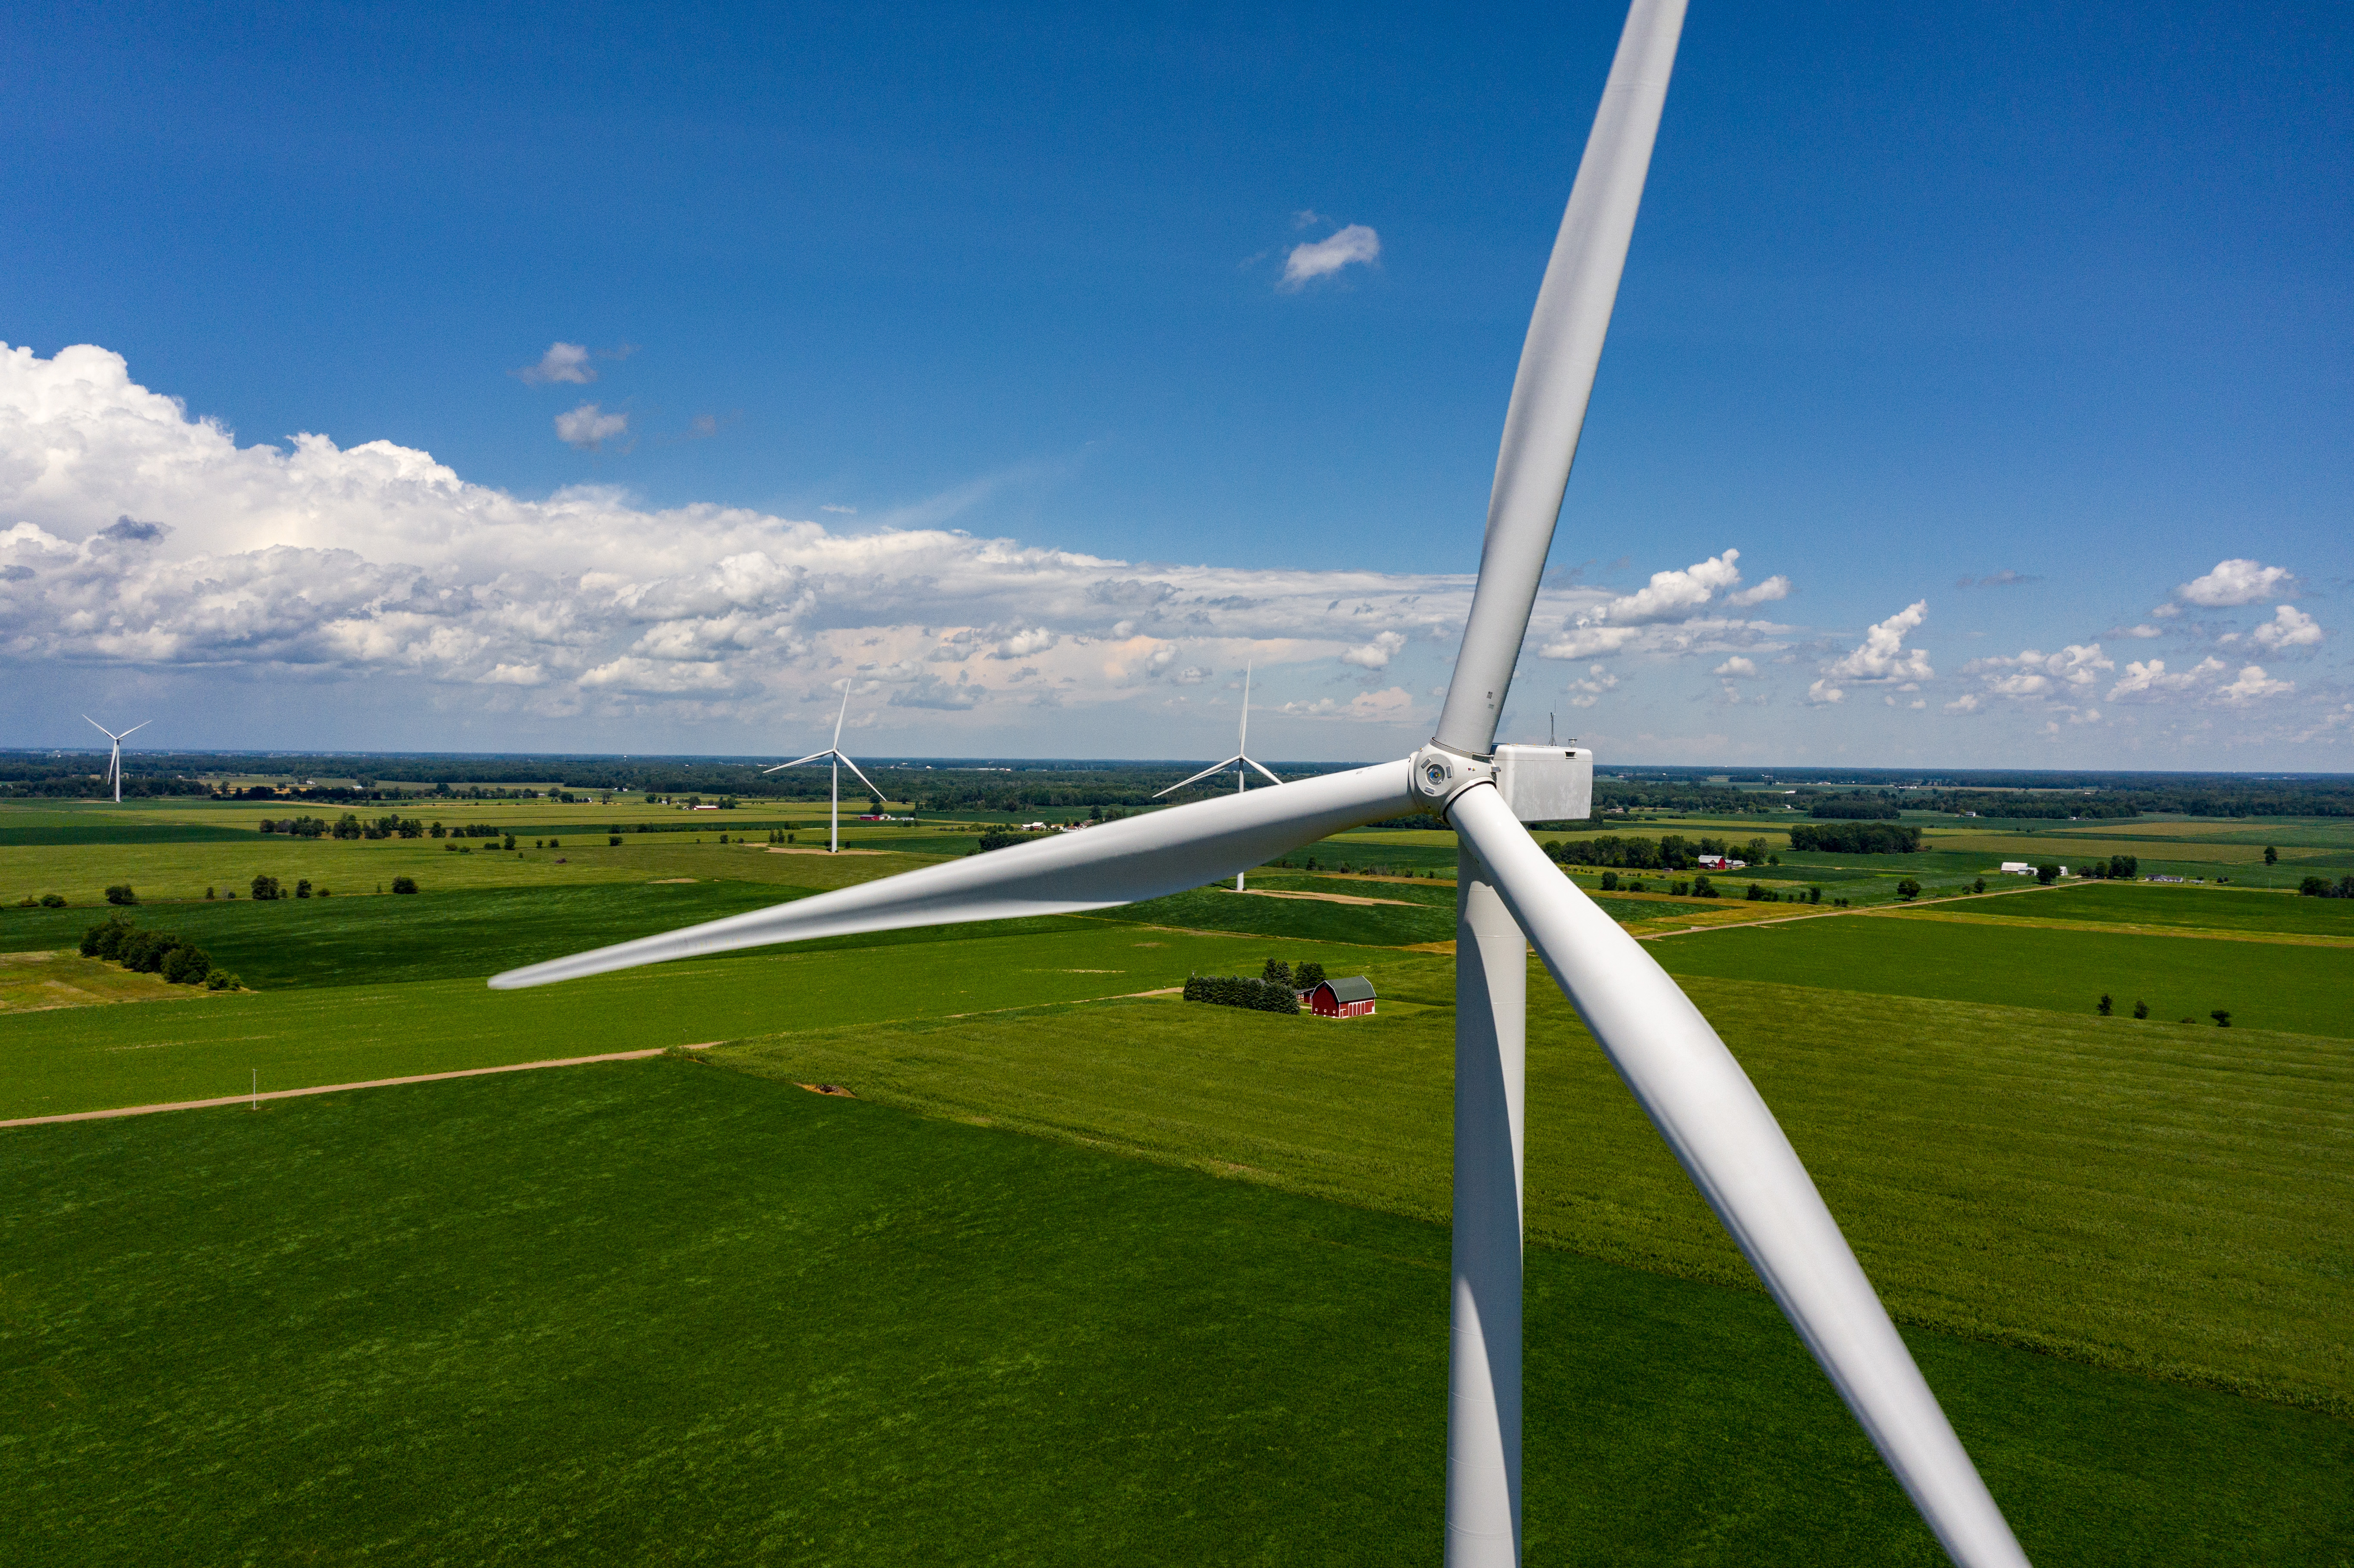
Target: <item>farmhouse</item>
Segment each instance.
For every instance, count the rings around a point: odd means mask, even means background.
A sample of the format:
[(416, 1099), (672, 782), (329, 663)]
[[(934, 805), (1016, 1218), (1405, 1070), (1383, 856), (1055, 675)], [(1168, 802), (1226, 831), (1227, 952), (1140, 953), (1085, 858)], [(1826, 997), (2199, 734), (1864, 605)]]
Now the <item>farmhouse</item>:
[(1315, 1016), (1341, 1018), (1372, 1015), (1375, 1011), (1375, 991), (1371, 981), (1364, 976), (1326, 980), (1300, 994), (1302, 1005)]
[(2030, 863), (2010, 861), (2004, 861), (1999, 867), (1999, 874), (2033, 875), (2036, 868)]

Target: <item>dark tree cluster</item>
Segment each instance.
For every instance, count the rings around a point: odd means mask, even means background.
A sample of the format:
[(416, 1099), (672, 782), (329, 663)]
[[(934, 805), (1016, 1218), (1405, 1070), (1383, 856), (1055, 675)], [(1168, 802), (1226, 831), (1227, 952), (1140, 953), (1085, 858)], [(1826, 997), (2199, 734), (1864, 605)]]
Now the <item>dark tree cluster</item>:
[(2324, 877), (2317, 875), (2307, 875), (2302, 879), (2299, 888), (2300, 895), (2317, 897), (2354, 898), (2354, 874), (2342, 875), (2333, 884)]
[(1845, 796), (1818, 800), (1810, 807), (1809, 817), (1820, 820), (1896, 820), (1901, 814), (1898, 805), (1885, 799), (1871, 799), (1860, 796)]
[(1278, 1013), (1296, 1014), (1300, 1011), (1298, 994), (1290, 983), (1249, 977), (1192, 975), (1184, 982), (1183, 1000)]
[(116, 915), (87, 930), (80, 945), (80, 955), (115, 962), (133, 972), (157, 974), (169, 983), (198, 985), (216, 991), (239, 989), (236, 976), (214, 967), (207, 952), (174, 935), (143, 928)]
[(1707, 836), (1691, 839), (1673, 833), (1658, 839), (1605, 834), (1580, 840), (1547, 841), (1543, 847), (1548, 856), (1560, 863), (1609, 868), (1683, 870), (1693, 866), (1701, 855), (1733, 856), (1761, 864), (1768, 858), (1765, 840), (1753, 838), (1745, 845)]
[(1853, 854), (1911, 853), (1918, 852), (1922, 837), (1920, 828), (1884, 821), (1853, 821), (1817, 826), (1806, 823), (1794, 824), (1788, 831), (1792, 851)]

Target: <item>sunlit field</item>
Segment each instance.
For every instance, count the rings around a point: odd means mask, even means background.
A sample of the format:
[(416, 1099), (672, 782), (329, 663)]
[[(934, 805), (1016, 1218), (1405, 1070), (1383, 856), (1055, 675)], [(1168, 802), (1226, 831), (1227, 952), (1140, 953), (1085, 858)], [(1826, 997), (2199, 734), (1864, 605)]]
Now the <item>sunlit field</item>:
[[(42, 1561), (1427, 1561), (1442, 1487), (1455, 845), (1445, 832), (1341, 834), (1230, 884), (1100, 913), (780, 947), (518, 993), (485, 990), (491, 972), (970, 853), (981, 820), (844, 831), (855, 856), (770, 853), (775, 811), (677, 833), (585, 833), (535, 801), (517, 847), (260, 836), (228, 807), (0, 811), (0, 876), (69, 906), (0, 907), (0, 1120), (651, 1049), (659, 1058), (0, 1132), (9, 1382), (30, 1393), (0, 1470), (0, 1532)], [(1967, 886), (1992, 863), (1973, 846), (1744, 869), (1712, 900), (1585, 886), (1681, 978), (1776, 1109), (2037, 1562), (2306, 1563), (2354, 1554), (2354, 1286), (2339, 1265), (2354, 1225), (2354, 905), (2208, 883)], [(1914, 1516), (1540, 968), (1531, 969), (1528, 1542), (1532, 1563), (1937, 1562)], [(1172, 995), (1190, 972), (1256, 974), (1269, 958), (1373, 978), (1380, 1011), (1346, 1022), (1212, 1009)], [(121, 915), (196, 941), (249, 989), (202, 993), (71, 955), (117, 881), (141, 898)], [(1585, 825), (1584, 831), (1783, 838), (1746, 821)], [(332, 895), (255, 903), (245, 885), (264, 872)], [(2274, 832), (2282, 861), (2342, 852)], [(2185, 855), (2241, 847), (2168, 832)]]

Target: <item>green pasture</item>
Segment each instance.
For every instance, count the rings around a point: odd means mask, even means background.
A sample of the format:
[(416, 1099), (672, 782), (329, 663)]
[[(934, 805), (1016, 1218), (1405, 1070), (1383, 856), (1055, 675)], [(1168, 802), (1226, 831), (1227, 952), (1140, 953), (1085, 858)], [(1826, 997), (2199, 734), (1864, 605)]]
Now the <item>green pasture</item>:
[(2120, 882), (2094, 882), (2041, 889), (2031, 896), (1984, 902), (1974, 900), (1945, 906), (1949, 913), (2254, 932), (2262, 931), (2354, 938), (2354, 901), (2302, 897), (2273, 892), (2245, 892), (2205, 886)]
[[(2186, 1017), (2212, 1033), (2211, 1010), (2230, 1011), (2233, 1026), (2354, 1038), (2354, 950), (2132, 933), (2038, 928), (1969, 920), (1874, 915), (1775, 923), (1668, 938), (1647, 946), (1672, 975), (1776, 982), (1817, 989), (1917, 997), (2091, 1015), (2101, 993), (2110, 993), (2120, 1014), (2145, 1000), (2153, 1012), (2143, 1031), (2179, 1031)], [(1987, 913), (2008, 915), (2053, 895), (2040, 892), (1974, 905)]]
[(580, 883), (545, 887), (501, 887), (404, 896), (219, 901), (144, 906), (117, 911), (89, 909), (17, 911), (0, 922), (0, 943), (7, 949), (73, 950), (90, 926), (111, 914), (189, 939), (252, 990), (275, 990), (299, 986), (381, 986), (417, 980), (484, 976), (505, 969), (771, 906), (802, 893), (766, 884), (699, 880), (693, 883)]
[[(1447, 1240), (1433, 1224), (663, 1060), (7, 1134), (0, 1139), (0, 1226), (11, 1244), (0, 1351), (13, 1399), (0, 1534), (36, 1562), (1421, 1563), (1437, 1553), (1443, 1502)], [(1942, 1562), (1935, 1544), (1787, 1327), (1763, 1298), (1534, 1248), (1529, 1256), (1526, 1539), (1531, 1560), (1676, 1563)], [(2040, 1564), (2332, 1563), (2354, 1550), (2345, 1490), (2354, 1430), (2330, 1418), (1916, 1330), (1914, 1352)]]
[[(1279, 898), (1235, 893), (1227, 884), (1091, 913), (1087, 918), (1110, 923), (1165, 926), (1186, 929), (1261, 933), (1273, 938), (1388, 947), (1454, 940), (1455, 930), (1451, 884), (1446, 907), (1417, 902), (1375, 905), (1343, 905), (1316, 900)], [(1388, 883), (1349, 883), (1352, 896), (1387, 896)]]
[(211, 993), (175, 1005), (90, 1006), (11, 1016), (0, 1029), (8, 1071), (0, 1080), (0, 1118), (240, 1094), (256, 1068), (265, 1090), (730, 1039), (803, 1023), (813, 1026), (941, 1016), (1181, 986), (1189, 971), (1257, 973), (1269, 955), (1320, 959), (1340, 973), (1366, 966), (1339, 944), (1198, 936), (1070, 918), (1048, 918), (991, 936), (992, 927), (944, 927), (787, 947), (712, 959), (683, 961), (520, 991), (492, 991), (477, 978), (398, 984), (327, 984), (259, 993)]
[(644, 882), (678, 877), (763, 881), (813, 890), (840, 886), (932, 863), (931, 857), (895, 853), (851, 854), (770, 853), (763, 842), (719, 843), (717, 831), (704, 834), (624, 834), (620, 846), (609, 846), (605, 833), (560, 840), (560, 849), (537, 849), (525, 836), (514, 853), (496, 848), (499, 841), (293, 839), (274, 835), (239, 842), (0, 847), (0, 933), (21, 898), (56, 892), (76, 907), (101, 904), (105, 885), (127, 882), (145, 901), (202, 901), (207, 887), (244, 899), (256, 874), (275, 875), (290, 892), (301, 878), (344, 896), (374, 894), (399, 874), (413, 877), (427, 893), (499, 886), (549, 888), (585, 882)]
[[(2354, 1412), (2354, 1280), (2340, 1265), (2354, 1203), (2354, 1057), (2342, 1041), (2247, 1030), (2198, 1032), (2017, 1009), (1700, 979), (1687, 984), (1785, 1125), (1899, 1320), (2055, 1352), (2089, 1362)], [(1163, 1000), (1122, 1001), (964, 1021), (800, 1031), (718, 1048), (713, 1059), (772, 1077), (845, 1083), (863, 1096), (945, 1117), (976, 1119), (1444, 1224), (1449, 1202), (1453, 969), (1447, 959), (1398, 953), (1367, 966), (1383, 999), (1374, 1018), (1340, 1022), (1260, 1015)], [(1532, 971), (1526, 1218), (1531, 1242), (1685, 1277), (1754, 1288), (1753, 1276), (1556, 991)]]

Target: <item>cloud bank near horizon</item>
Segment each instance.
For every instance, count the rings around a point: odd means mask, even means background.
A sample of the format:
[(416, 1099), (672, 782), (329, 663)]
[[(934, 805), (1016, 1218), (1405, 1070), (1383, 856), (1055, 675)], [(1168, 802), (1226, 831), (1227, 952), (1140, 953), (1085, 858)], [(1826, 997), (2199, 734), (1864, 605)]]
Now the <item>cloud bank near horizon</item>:
[[(216, 673), (223, 679), (417, 682), (420, 706), (490, 702), (546, 719), (798, 719), (853, 682), (869, 726), (922, 721), (980, 739), (1017, 709), (1218, 705), (1246, 662), (1291, 681), (1266, 699), (1276, 711), (1360, 733), (1345, 751), (1414, 744), (1426, 727), (1470, 599), (1470, 575), (1150, 564), (1023, 545), (935, 525), (850, 531), (732, 506), (644, 507), (619, 489), (581, 485), (534, 502), (467, 482), (427, 453), (379, 440), (342, 448), (320, 434), (241, 446), (228, 430), (134, 381), (120, 355), (81, 344), (48, 358), (0, 344), (0, 662)], [(1660, 682), (1688, 673), (1693, 699), (1756, 708), (1798, 698), (1828, 720), (1858, 685), (1915, 710), (1940, 677), (1914, 637), (1929, 618), (1925, 599), (1857, 633), (1814, 630), (1757, 614), (1797, 591), (1779, 572), (1745, 585), (1740, 549), (1728, 548), (1623, 593), (1568, 580), (1541, 593), (1515, 696), (1519, 705), (1624, 711), (1635, 737), (1655, 732)], [(1957, 678), (1971, 688), (1937, 710), (1955, 718), (2013, 709), (2049, 730), (2104, 722), (2093, 700), (2237, 718), (2301, 702), (2304, 738), (2345, 734), (2354, 708), (2281, 669), (2218, 657), (2243, 637), (2269, 663), (2314, 658), (2329, 635), (2318, 617), (2271, 599), (2300, 591), (2287, 569), (2233, 556), (2174, 591), (2158, 627), (2115, 634), (2181, 641), (2187, 653), (2117, 666), (2096, 641), (1967, 662)], [(532, 376), (579, 386), (595, 375), (575, 344), (555, 344)], [(2244, 630), (2184, 614), (2247, 606)]]

